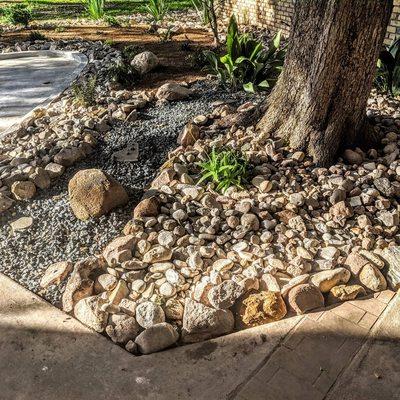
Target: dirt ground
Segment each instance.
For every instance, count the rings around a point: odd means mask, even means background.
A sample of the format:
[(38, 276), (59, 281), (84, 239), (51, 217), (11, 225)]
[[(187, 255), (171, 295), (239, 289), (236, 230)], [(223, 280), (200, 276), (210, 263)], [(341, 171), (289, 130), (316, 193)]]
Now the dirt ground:
[(66, 26), (58, 29), (41, 27), (2, 33), (0, 41), (10, 43), (17, 41), (25, 40), (33, 30), (41, 32), (49, 39), (75, 39), (111, 41), (112, 45), (120, 49), (127, 45), (135, 44), (153, 52), (159, 57), (161, 64), (159, 68), (146, 76), (146, 80), (136, 87), (152, 89), (170, 80), (191, 82), (205, 77), (206, 73), (201, 67), (192, 61), (196, 52), (212, 47), (212, 35), (205, 30), (190, 28), (179, 34), (173, 36), (172, 40), (163, 42), (156, 34), (149, 33), (148, 25), (114, 28), (108, 26), (86, 25), (84, 26)]

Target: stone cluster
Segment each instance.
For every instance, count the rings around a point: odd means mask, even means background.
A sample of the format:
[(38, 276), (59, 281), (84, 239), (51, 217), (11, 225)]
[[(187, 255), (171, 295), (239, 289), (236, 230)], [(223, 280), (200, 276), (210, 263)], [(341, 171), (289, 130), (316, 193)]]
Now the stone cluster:
[[(139, 117), (139, 112), (151, 101), (174, 101), (189, 97), (192, 93), (190, 89), (173, 82), (162, 85), (158, 90), (149, 93), (124, 89), (112, 82), (107, 71), (110, 65), (121, 59), (121, 52), (99, 42), (76, 41), (46, 42), (42, 41), (17, 43), (11, 47), (0, 46), (0, 52), (39, 50), (73, 50), (86, 54), (90, 62), (78, 80), (85, 80), (87, 76), (96, 75), (96, 106), (85, 107), (77, 102), (70, 88), (65, 91), (46, 108), (39, 108), (16, 129), (0, 139), (0, 214), (11, 208), (15, 200), (20, 201), (32, 199), (39, 190), (46, 190), (64, 173), (65, 169), (86, 158), (91, 154), (98, 141), (104, 137), (114, 124), (119, 122), (134, 123)], [(135, 57), (137, 66), (145, 73), (154, 68), (159, 61), (153, 53), (145, 52)]]
[[(300, 314), (339, 302), (391, 288), (398, 288), (400, 284), (400, 270), (397, 258), (400, 251), (398, 234), (399, 226), (400, 165), (398, 128), (400, 122), (387, 102), (388, 119), (374, 114), (373, 109), (379, 99), (371, 101), (369, 114), (381, 137), (382, 149), (372, 149), (366, 154), (360, 149), (344, 151), (344, 158), (330, 168), (317, 167), (304, 153), (292, 150), (279, 140), (269, 138), (266, 143), (260, 143), (253, 126), (260, 112), (254, 104), (245, 104), (237, 108), (222, 104), (209, 115), (196, 117), (184, 129), (179, 138), (179, 147), (172, 152), (133, 213), (133, 218), (125, 227), (122, 235), (107, 245), (102, 254), (75, 265), (64, 295), (64, 309), (97, 331), (107, 333), (110, 338), (132, 352), (145, 354), (164, 349), (176, 343), (191, 343), (229, 333), (235, 330), (279, 320), (290, 314)], [(243, 153), (254, 167), (244, 189), (232, 187), (222, 194), (215, 191), (215, 184), (199, 185), (199, 161), (204, 161), (212, 147), (233, 147)], [(50, 279), (55, 279), (52, 267)]]

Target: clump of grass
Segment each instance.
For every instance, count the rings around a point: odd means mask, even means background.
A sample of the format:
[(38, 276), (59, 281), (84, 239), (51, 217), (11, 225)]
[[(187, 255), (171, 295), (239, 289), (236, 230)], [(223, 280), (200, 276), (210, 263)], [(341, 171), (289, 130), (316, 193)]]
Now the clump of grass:
[(217, 184), (216, 190), (224, 193), (229, 187), (234, 186), (242, 188), (242, 184), (246, 181), (249, 170), (249, 164), (245, 157), (238, 152), (231, 149), (218, 149), (213, 148), (210, 154), (207, 155), (207, 160), (199, 164), (201, 171), (201, 177), (198, 183), (205, 181), (213, 182)]
[(104, 18), (104, 20), (107, 24), (108, 26), (113, 27), (121, 27), (121, 24), (116, 17), (110, 15), (106, 15)]
[(139, 74), (134, 67), (130, 65), (129, 61), (125, 60), (120, 60), (122, 61), (117, 62), (109, 67), (108, 71), (108, 75), (111, 80), (125, 87), (130, 87), (139, 80)]
[(149, 0), (149, 4), (146, 6), (146, 10), (149, 15), (150, 15), (152, 22), (157, 23), (162, 21), (165, 17), (169, 10), (169, 7), (166, 1), (167, 0)]
[(78, 83), (74, 83), (72, 86), (72, 92), (75, 99), (75, 102), (86, 107), (88, 107), (96, 104), (96, 94), (97, 76), (93, 75), (86, 80)]
[(113, 46), (115, 43), (113, 39), (106, 39), (104, 42), (104, 44), (109, 46)]
[(123, 50), (122, 51), (122, 56), (125, 60), (130, 61), (132, 61), (135, 56), (140, 53), (144, 51), (143, 47), (138, 45), (133, 45), (135, 44), (131, 45), (125, 46)]
[(33, 31), (29, 34), (28, 39), (31, 43), (32, 42), (43, 40), (47, 40), (47, 37), (43, 34), (38, 31)]
[(13, 25), (22, 25), (26, 28), (32, 18), (32, 10), (24, 4), (19, 4), (19, 3), (4, 7), (1, 11), (1, 15), (5, 21), (5, 22), (9, 23)]
[(105, 14), (104, 7), (104, 0), (86, 0), (86, 9), (91, 19), (98, 20), (103, 18)]

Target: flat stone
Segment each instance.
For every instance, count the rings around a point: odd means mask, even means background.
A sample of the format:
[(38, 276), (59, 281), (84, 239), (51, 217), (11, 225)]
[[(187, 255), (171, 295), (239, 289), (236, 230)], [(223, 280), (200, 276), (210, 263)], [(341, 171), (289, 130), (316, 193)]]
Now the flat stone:
[(46, 270), (40, 281), (40, 287), (45, 288), (53, 284), (58, 284), (66, 278), (68, 274), (72, 271), (73, 265), (72, 261), (60, 261), (62, 262), (57, 262), (50, 265)]
[(369, 289), (375, 292), (382, 291), (387, 288), (387, 283), (384, 277), (377, 267), (376, 267), (371, 264), (366, 264), (362, 269), (359, 275), (359, 279), (362, 284)]
[(311, 283), (318, 287), (320, 291), (324, 293), (329, 292), (332, 288), (340, 283), (347, 283), (349, 280), (351, 275), (350, 271), (341, 267), (330, 270), (323, 271), (313, 274), (310, 279)]
[(26, 230), (32, 226), (33, 222), (33, 218), (31, 217), (22, 217), (10, 223), (11, 229), (12, 227), (13, 232), (22, 231)]

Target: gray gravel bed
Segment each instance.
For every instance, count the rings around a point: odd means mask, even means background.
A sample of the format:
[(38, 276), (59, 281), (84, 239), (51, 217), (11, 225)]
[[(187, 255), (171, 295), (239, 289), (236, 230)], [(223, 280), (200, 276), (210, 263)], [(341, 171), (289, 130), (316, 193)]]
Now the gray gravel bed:
[[(195, 86), (198, 96), (190, 100), (173, 103), (145, 110), (146, 118), (129, 125), (123, 124), (114, 127), (98, 145), (95, 153), (88, 159), (68, 169), (55, 185), (28, 202), (18, 202), (10, 211), (0, 217), (0, 271), (32, 291), (40, 295), (55, 305), (59, 305), (63, 286), (53, 286), (45, 291), (40, 290), (39, 283), (42, 275), (47, 266), (54, 262), (68, 259), (75, 261), (89, 255), (98, 253), (110, 239), (118, 235), (125, 224), (130, 218), (133, 207), (142, 196), (143, 187), (151, 181), (160, 165), (164, 162), (168, 151), (176, 147), (176, 138), (189, 119), (197, 115), (210, 112), (214, 101), (233, 97), (215, 87), (210, 83), (200, 83)], [(68, 181), (76, 171), (87, 168), (101, 168), (116, 178), (127, 190), (131, 199), (127, 206), (115, 210), (105, 216), (85, 222), (76, 219), (69, 208), (67, 191)], [(131, 163), (114, 162), (111, 157), (112, 153), (125, 147), (132, 142), (139, 142), (139, 161)], [(22, 216), (31, 216), (34, 220), (33, 224), (26, 232), (12, 233), (9, 223)], [(233, 96), (240, 103), (244, 102), (246, 98), (242, 93)]]

